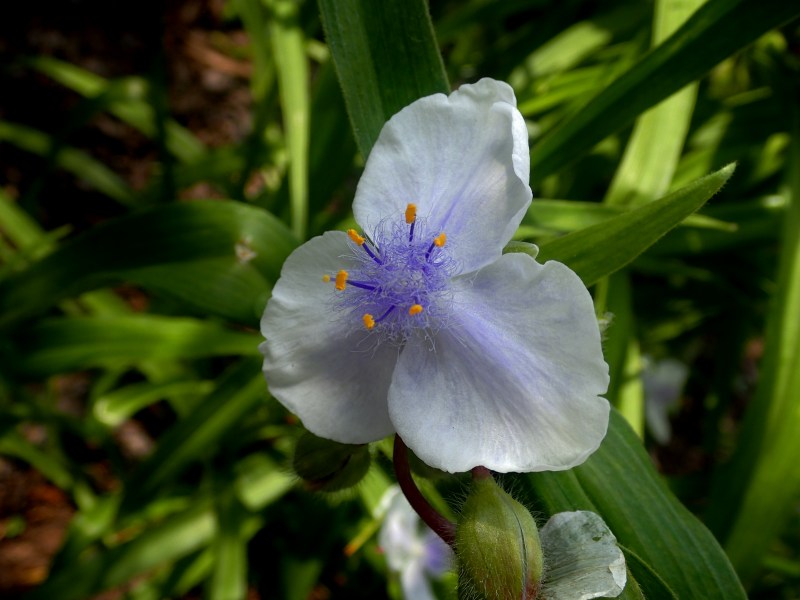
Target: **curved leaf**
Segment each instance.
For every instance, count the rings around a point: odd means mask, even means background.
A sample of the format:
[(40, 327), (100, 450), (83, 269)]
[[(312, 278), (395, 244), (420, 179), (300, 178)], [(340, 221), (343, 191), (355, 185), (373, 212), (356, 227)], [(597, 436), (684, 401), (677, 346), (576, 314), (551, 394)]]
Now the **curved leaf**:
[(722, 60), (749, 44), (761, 35), (800, 14), (800, 5), (782, 0), (716, 0), (704, 5), (681, 27), (662, 44), (649, 53), (638, 63), (601, 92), (582, 109), (540, 141), (531, 152), (532, 184), (536, 185), (548, 175), (590, 150), (597, 142), (626, 126), (644, 111), (704, 74)]
[(255, 324), (268, 294), (270, 285), (279, 275), (282, 263), (297, 243), (284, 224), (262, 209), (233, 202), (199, 201), (153, 207), (103, 224), (71, 240), (47, 257), (0, 283), (0, 327), (43, 311), (60, 300), (109, 284), (127, 281), (161, 292), (185, 302), (197, 309), (245, 323)]
[(334, 60), (358, 146), (364, 158), (368, 155), (384, 123), (395, 113), (418, 98), (439, 92), (449, 93), (450, 89), (434, 35), (426, 3), (422, 0), (358, 0), (351, 2), (338, 2), (334, 0), (318, 0), (319, 7), (328, 43)]
[(9, 358), (14, 367), (28, 374), (47, 375), (93, 367), (135, 363), (146, 360), (173, 360), (212, 356), (258, 354), (259, 338), (254, 334), (232, 330), (218, 323), (186, 318), (168, 317), (142, 314), (111, 317), (80, 317), (44, 320), (25, 330), (14, 354), (17, 358)]
[(654, 572), (681, 600), (745, 599), (745, 593), (731, 565), (721, 547), (706, 527), (674, 497), (656, 472), (636, 435), (618, 412), (613, 410), (608, 433), (600, 448), (582, 465), (568, 472), (537, 473), (516, 476), (515, 481), (523, 482), (532, 497), (548, 514), (581, 509), (597, 511), (605, 520), (621, 544), (642, 560), (628, 563), (640, 585), (652, 584)]
[(541, 244), (539, 258), (540, 262), (547, 260), (556, 260), (565, 264), (575, 271), (587, 286), (625, 266), (688, 216), (698, 209), (725, 184), (735, 170), (735, 165), (731, 164), (657, 201), (649, 203), (609, 220)]

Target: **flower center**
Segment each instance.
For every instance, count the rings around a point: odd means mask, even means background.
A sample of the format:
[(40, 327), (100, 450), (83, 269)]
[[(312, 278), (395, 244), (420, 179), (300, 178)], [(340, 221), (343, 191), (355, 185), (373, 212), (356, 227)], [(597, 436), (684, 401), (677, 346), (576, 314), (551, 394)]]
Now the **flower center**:
[(441, 327), (449, 314), (450, 298), (448, 283), (453, 274), (454, 265), (445, 247), (447, 240), (445, 232), (437, 232), (435, 236), (428, 233), (424, 221), (417, 220), (415, 204), (409, 204), (406, 209), (404, 222), (384, 223), (375, 230), (373, 239), (368, 239), (352, 229), (348, 232), (357, 266), (349, 271), (341, 270), (334, 275), (324, 275), (323, 280), (327, 282), (333, 281), (337, 296), (336, 303), (361, 327), (371, 332), (381, 333), (385, 338), (403, 343), (414, 330), (427, 329), (433, 333)]

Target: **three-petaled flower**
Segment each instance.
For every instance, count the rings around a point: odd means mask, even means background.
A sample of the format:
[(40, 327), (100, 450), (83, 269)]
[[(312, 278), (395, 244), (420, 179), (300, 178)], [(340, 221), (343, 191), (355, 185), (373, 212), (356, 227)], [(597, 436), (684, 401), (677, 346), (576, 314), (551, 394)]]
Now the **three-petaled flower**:
[(264, 371), (271, 393), (317, 435), (345, 443), (368, 443), (396, 432), (425, 463), (449, 472), (464, 472), (480, 464), (498, 472), (568, 469), (582, 462), (598, 447), (607, 429), (609, 405), (601, 396), (608, 386), (608, 366), (604, 363), (591, 297), (575, 272), (552, 260), (542, 265), (524, 253), (502, 254), (531, 202), (527, 129), (510, 86), (487, 78), (448, 95), (436, 94), (416, 101), (389, 119), (370, 154), (352, 208), (362, 231), (329, 232), (302, 245), (287, 260), (262, 318)]

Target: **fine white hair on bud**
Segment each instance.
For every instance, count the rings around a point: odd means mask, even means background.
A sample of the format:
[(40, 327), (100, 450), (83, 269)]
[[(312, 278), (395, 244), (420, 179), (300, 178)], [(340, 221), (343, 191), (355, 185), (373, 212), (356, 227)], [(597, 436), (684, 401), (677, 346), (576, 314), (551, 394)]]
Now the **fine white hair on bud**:
[(466, 591), (473, 590), (481, 597), (502, 600), (532, 600), (538, 597), (543, 573), (543, 555), (538, 532), (534, 519), (528, 510), (498, 486), (490, 476), (475, 479), (472, 490), (464, 505), (457, 524), (455, 549), (459, 567), (459, 589)]

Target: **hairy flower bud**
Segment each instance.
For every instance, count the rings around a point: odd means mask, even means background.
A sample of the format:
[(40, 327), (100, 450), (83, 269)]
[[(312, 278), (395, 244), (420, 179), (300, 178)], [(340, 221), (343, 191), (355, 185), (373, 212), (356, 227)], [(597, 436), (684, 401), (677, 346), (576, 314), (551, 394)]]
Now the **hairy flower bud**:
[(309, 488), (315, 491), (333, 492), (342, 490), (356, 485), (368, 471), (371, 459), (367, 445), (358, 445), (344, 444), (321, 438), (307, 432), (297, 441), (293, 462), (293, 467), (298, 476), (303, 479)]
[(526, 508), (497, 486), (490, 475), (475, 479), (473, 489), (464, 506), (457, 524), (455, 549), (460, 568), (459, 577), (459, 589), (469, 590), (491, 600), (530, 600), (537, 597), (542, 577), (543, 559), (538, 532), (533, 518)]

